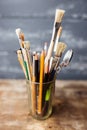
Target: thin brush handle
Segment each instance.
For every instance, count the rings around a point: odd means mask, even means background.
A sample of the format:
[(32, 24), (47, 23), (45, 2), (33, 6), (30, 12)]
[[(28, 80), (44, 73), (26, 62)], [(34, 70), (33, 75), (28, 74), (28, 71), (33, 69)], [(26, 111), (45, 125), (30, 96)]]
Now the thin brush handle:
[(23, 48), (22, 47), (22, 51), (24, 59), (26, 66), (27, 71), (28, 69), (28, 77), (31, 81), (31, 76), (29, 68), (29, 64), (27, 54), (26, 50)]
[(46, 58), (46, 60), (49, 60), (51, 58), (54, 45), (54, 43), (55, 42), (51, 41), (48, 51)]
[(51, 41), (48, 51), (46, 58), (46, 60), (49, 60), (51, 58), (53, 49), (54, 47), (55, 40), (57, 35), (57, 33), (61, 24), (61, 22), (65, 12), (64, 10), (56, 10), (55, 19), (53, 28), (53, 32)]
[(53, 66), (52, 67), (53, 63), (53, 57), (51, 57), (49, 65), (49, 72), (50, 72)]
[(56, 41), (54, 47), (54, 54), (56, 51), (58, 42), (59, 42), (62, 31), (62, 27), (60, 25), (60, 27), (57, 34)]
[[(23, 58), (21, 53), (17, 53), (18, 60), (20, 64), (23, 71), (26, 78), (27, 79), (26, 69), (25, 68)], [(19, 49), (19, 51), (20, 51), (20, 50)]]
[(58, 30), (61, 24), (62, 23), (56, 23), (58, 22), (54, 23), (53, 31), (52, 38), (51, 40), (55, 42)]

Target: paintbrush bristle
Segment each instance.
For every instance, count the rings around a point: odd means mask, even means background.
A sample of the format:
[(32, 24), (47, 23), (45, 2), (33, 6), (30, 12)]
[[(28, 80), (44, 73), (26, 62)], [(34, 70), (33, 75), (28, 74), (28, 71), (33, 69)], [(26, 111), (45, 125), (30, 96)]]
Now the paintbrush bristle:
[(57, 9), (56, 8), (55, 20), (55, 24), (56, 22), (61, 23), (62, 20), (65, 13), (65, 10)]
[(15, 31), (18, 38), (21, 38), (19, 37), (21, 33), (22, 32), (20, 28), (17, 28)]
[(21, 50), (17, 50), (17, 54), (21, 54), (22, 53)]
[(65, 43), (61, 42), (59, 42), (57, 46), (56, 53), (55, 51), (55, 56), (56, 56), (60, 57), (66, 48), (67, 46)]
[(20, 40), (24, 41), (24, 34), (20, 28), (17, 28), (15, 31), (18, 38), (18, 39), (22, 39)]
[(30, 47), (30, 42), (28, 41), (24, 41), (24, 48), (28, 49), (29, 51)]

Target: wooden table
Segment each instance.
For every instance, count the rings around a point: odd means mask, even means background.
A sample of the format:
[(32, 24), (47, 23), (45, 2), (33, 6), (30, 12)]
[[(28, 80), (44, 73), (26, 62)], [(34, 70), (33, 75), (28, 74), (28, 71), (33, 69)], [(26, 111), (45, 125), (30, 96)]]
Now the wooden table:
[(87, 81), (56, 81), (56, 87), (55, 100), (53, 109), (53, 113), (51, 117), (46, 120), (42, 121), (39, 121), (35, 119), (28, 115), (27, 98), (26, 88), (26, 84), (24, 80), (0, 80), (0, 130), (87, 130)]

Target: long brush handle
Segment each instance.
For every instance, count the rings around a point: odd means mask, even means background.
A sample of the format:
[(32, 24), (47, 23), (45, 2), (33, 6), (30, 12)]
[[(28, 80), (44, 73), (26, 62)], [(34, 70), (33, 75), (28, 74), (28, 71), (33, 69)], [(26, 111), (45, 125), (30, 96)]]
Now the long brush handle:
[(62, 26), (60, 26), (60, 27), (57, 34), (56, 41), (54, 47), (54, 54), (56, 52), (57, 46), (58, 43), (62, 32)]
[(20, 50), (18, 50), (17, 53), (18, 60), (20, 64), (23, 71), (26, 78), (27, 79), (26, 69), (25, 68), (23, 58)]
[(28, 71), (28, 77), (30, 81), (31, 79), (31, 77), (29, 65), (27, 54), (27, 51), (23, 48), (22, 47), (22, 51), (24, 59), (24, 60), (27, 66), (26, 68)]
[(53, 28), (53, 32), (51, 41), (48, 51), (46, 58), (46, 60), (49, 60), (51, 58), (53, 49), (54, 47), (54, 45), (57, 33), (61, 24), (63, 16), (64, 16), (65, 11), (63, 10), (56, 10), (55, 19)]

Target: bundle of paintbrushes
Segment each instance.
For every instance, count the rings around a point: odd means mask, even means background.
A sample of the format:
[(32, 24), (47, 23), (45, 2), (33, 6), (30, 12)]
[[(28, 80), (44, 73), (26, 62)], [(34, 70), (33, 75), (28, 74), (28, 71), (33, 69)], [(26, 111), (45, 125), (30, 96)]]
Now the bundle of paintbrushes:
[(72, 50), (68, 50), (65, 55), (62, 62), (60, 63), (62, 55), (67, 46), (65, 43), (61, 42), (60, 43), (60, 38), (62, 31), (62, 27), (61, 23), (65, 12), (64, 10), (61, 10), (57, 9), (55, 15), (55, 19), (54, 23), (52, 36), (51, 41), (49, 47), (48, 47), (46, 42), (41, 52), (40, 53), (36, 52), (32, 52), (32, 51), (30, 48), (30, 43), (29, 41), (25, 41), (24, 34), (20, 28), (16, 29), (16, 33), (18, 37), (20, 46), (20, 49), (18, 50), (17, 51), (18, 60), (23, 70), (25, 76), (27, 80), (28, 80), (31, 87), (31, 105), (31, 109), (33, 116), (45, 117), (46, 116), (50, 113), (51, 99), (52, 98), (51, 95), (53, 89), (52, 86), (56, 78), (57, 73), (59, 73), (62, 68), (67, 66), (71, 60), (73, 53), (73, 51)]

